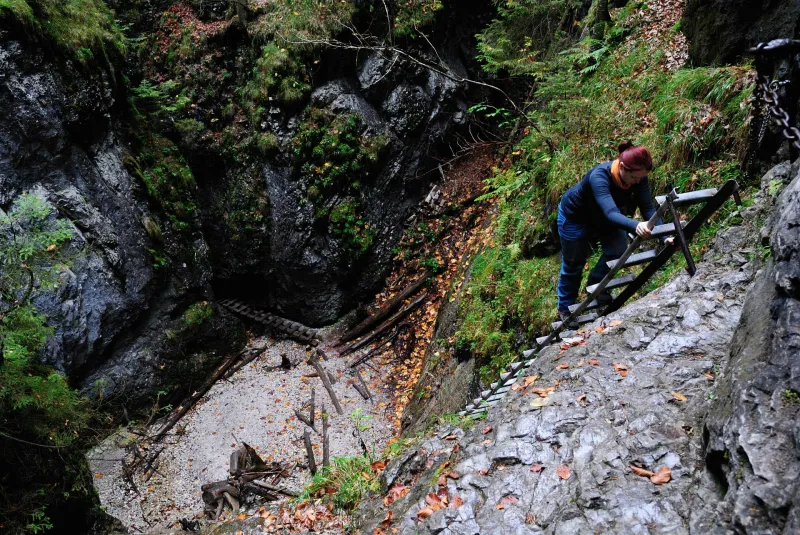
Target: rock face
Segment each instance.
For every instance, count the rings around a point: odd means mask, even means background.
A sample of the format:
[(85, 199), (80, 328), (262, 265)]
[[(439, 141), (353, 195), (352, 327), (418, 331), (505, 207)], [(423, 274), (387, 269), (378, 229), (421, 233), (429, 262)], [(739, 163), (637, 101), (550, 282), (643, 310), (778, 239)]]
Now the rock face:
[(684, 14), (682, 28), (690, 42), (690, 56), (694, 65), (719, 65), (733, 62), (743, 54), (747, 48), (763, 41), (780, 38), (797, 38), (800, 30), (800, 0), (688, 0)]
[[(720, 402), (708, 413), (703, 432), (705, 469), (701, 475), (698, 497), (703, 506), (695, 508), (689, 523), (695, 533), (800, 533), (800, 366), (800, 242), (800, 175), (781, 194), (772, 222), (772, 257), (755, 284), (745, 303), (741, 322), (732, 341), (730, 361), (716, 393)], [(800, 168), (795, 165), (790, 176), (796, 176)]]
[[(526, 388), (511, 392), (463, 437), (446, 428), (387, 467), (385, 478), (388, 488), (399, 483), (412, 487), (410, 493), (392, 506), (393, 526), (403, 533), (477, 534), (482, 533), (796, 533), (798, 514), (797, 373), (798, 327), (798, 201), (800, 177), (780, 197), (772, 240), (773, 259), (764, 270), (757, 244), (766, 201), (741, 211), (744, 224), (721, 231), (692, 279), (684, 273), (662, 288), (603, 319), (606, 327), (590, 326), (586, 343), (563, 350), (554, 345), (542, 351), (526, 375), (538, 377)], [(363, 532), (371, 532), (387, 515), (376, 499), (358, 509)], [(631, 465), (655, 472), (666, 467), (672, 473), (669, 483), (658, 485), (630, 470)], [(430, 492), (447, 494), (451, 506), (419, 515)], [(796, 176), (799, 169), (783, 165), (770, 179)], [(436, 478), (452, 469), (459, 477)]]
[[(45, 351), (45, 359), (87, 389), (92, 387), (97, 379), (103, 379), (102, 390), (123, 395), (134, 405), (159, 388), (170, 385), (173, 371), (191, 382), (217, 360), (210, 353), (240, 336), (240, 326), (233, 319), (218, 315), (207, 324), (208, 340), (218, 340), (198, 361), (188, 346), (186, 355), (176, 359), (175, 347), (166, 342), (168, 331), (182, 329), (180, 316), (190, 303), (208, 298), (209, 269), (205, 243), (200, 234), (192, 237), (197, 263), (177, 268), (170, 279), (155, 271), (149, 250), (154, 246), (145, 229), (145, 220), (158, 218), (149, 209), (141, 185), (123, 168), (124, 148), (115, 134), (110, 117), (119, 89), (109, 70), (93, 70), (90, 74), (77, 72), (69, 61), (58, 68), (47, 60), (43, 51), (4, 32), (0, 34), (0, 176), (0, 205), (7, 206), (19, 194), (31, 191), (45, 199), (74, 224), (73, 262), (62, 276), (63, 282), (57, 293), (41, 294), (34, 303), (56, 329)], [(207, 341), (199, 331), (194, 345)], [(160, 368), (170, 358), (174, 364)]]

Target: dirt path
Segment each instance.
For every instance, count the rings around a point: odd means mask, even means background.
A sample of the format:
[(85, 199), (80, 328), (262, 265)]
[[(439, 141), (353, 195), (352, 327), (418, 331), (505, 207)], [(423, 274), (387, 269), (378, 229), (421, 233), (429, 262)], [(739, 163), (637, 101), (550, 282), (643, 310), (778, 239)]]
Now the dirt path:
[[(159, 457), (156, 474), (148, 481), (141, 474), (135, 481), (139, 493), (123, 480), (121, 459), (125, 456), (124, 446), (136, 437), (129, 432), (121, 432), (109, 438), (88, 456), (95, 483), (103, 506), (135, 534), (173, 526), (179, 519), (200, 517), (203, 512), (200, 485), (227, 478), (230, 454), (244, 441), (252, 446), (264, 460), (306, 464), (302, 438), (304, 424), (296, 419), (292, 409), (301, 409), (309, 400), (312, 387), (316, 390), (317, 421), (323, 402), (331, 418), (331, 456), (358, 455), (361, 449), (355, 436), (353, 412), (361, 408), (370, 428), (363, 433), (367, 442), (378, 451), (382, 450), (392, 435), (392, 410), (389, 399), (387, 367), (375, 361), (374, 368), (364, 367), (362, 371), (374, 397), (374, 404), (363, 400), (349, 383), (351, 378), (347, 359), (332, 357), (323, 366), (337, 377), (334, 389), (344, 409), (344, 416), (337, 416), (319, 378), (302, 377), (313, 372), (313, 368), (306, 363), (306, 348), (293, 342), (256, 338), (250, 346), (268, 345), (263, 354), (228, 380), (217, 383), (182, 420), (168, 439), (169, 444)], [(308, 480), (310, 474), (304, 467), (298, 467), (293, 478), (284, 483), (299, 491)], [(281, 364), (281, 354), (285, 354), (297, 365), (288, 371), (269, 371), (267, 367)], [(322, 454), (321, 435), (312, 435), (319, 462)], [(325, 347), (321, 348), (331, 355), (336, 354)]]

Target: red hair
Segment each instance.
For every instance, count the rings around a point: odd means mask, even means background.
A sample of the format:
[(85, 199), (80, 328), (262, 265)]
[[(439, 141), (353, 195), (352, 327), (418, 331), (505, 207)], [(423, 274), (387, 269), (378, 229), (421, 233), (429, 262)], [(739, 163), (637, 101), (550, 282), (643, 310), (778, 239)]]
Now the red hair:
[(650, 152), (643, 146), (634, 146), (632, 142), (628, 141), (619, 145), (619, 160), (621, 165), (628, 171), (638, 171), (642, 170), (651, 171), (653, 167), (652, 158)]

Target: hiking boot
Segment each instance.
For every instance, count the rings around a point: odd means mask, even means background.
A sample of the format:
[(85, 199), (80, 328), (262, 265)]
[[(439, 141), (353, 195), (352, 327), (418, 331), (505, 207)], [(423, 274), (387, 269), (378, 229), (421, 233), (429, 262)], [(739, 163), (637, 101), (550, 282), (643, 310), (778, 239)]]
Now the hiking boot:
[(566, 324), (566, 320), (571, 314), (567, 311), (563, 311), (559, 310), (558, 312), (559, 318), (566, 328), (573, 330), (578, 328), (579, 326), (578, 320), (574, 318)]

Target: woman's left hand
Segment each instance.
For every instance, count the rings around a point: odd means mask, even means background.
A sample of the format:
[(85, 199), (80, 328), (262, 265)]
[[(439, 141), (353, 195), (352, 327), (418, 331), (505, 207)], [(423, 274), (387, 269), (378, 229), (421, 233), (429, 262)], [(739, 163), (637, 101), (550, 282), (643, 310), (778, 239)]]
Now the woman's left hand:
[(664, 243), (667, 245), (675, 246), (675, 240), (674, 236), (672, 236), (665, 239)]

